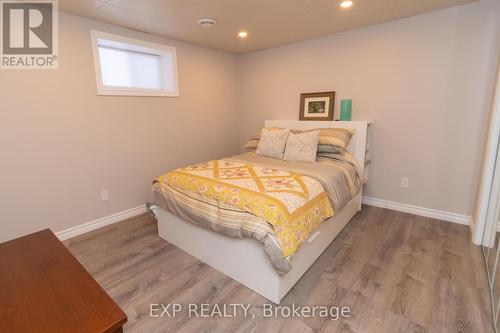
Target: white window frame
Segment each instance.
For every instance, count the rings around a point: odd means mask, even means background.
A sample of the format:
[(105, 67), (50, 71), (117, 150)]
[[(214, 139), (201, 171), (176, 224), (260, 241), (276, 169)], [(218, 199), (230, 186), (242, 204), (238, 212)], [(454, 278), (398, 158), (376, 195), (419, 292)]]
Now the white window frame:
[[(153, 43), (121, 36), (99, 31), (91, 30), (91, 36), (92, 44), (97, 86), (97, 91), (98, 95), (111, 95), (134, 96), (149, 96), (172, 97), (179, 97), (177, 65), (176, 48), (168, 45)], [(130, 87), (108, 86), (103, 85), (99, 53), (99, 39), (104, 39), (112, 42), (127, 44), (127, 50), (157, 55), (161, 57), (167, 55), (172, 56), (173, 71), (174, 79), (174, 91), (169, 91), (162, 89), (132, 88)]]

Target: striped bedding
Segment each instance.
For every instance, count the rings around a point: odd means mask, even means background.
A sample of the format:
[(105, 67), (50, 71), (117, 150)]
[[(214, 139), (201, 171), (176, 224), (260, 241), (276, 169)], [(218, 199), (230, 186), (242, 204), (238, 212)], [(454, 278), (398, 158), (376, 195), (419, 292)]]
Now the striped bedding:
[[(162, 208), (190, 222), (229, 236), (238, 238), (251, 237), (261, 242), (267, 255), (276, 271), (281, 275), (291, 270), (293, 261), (293, 253), (285, 256), (284, 253), (289, 253), (280, 244), (280, 239), (270, 223), (249, 211), (188, 189), (184, 187), (175, 185), (164, 177), (160, 177), (153, 184), (148, 206), (154, 205)], [(334, 214), (344, 207), (361, 188), (359, 169), (353, 156), (347, 152), (331, 154), (327, 153), (319, 153), (316, 163), (293, 162), (273, 159), (259, 156), (252, 152), (244, 153), (224, 160), (233, 163), (241, 163), (299, 173), (312, 178), (321, 184), (328, 197)], [(308, 235), (304, 235), (306, 240)]]

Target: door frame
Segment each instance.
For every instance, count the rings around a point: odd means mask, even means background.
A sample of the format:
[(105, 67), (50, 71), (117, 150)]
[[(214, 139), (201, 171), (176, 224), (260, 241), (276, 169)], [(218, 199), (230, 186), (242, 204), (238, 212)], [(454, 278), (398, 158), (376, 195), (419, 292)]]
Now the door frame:
[[(494, 234), (493, 230), (496, 229), (496, 223), (488, 223), (488, 209), (490, 206), (490, 202), (496, 167), (500, 169), (500, 164), (496, 166), (497, 158), (497, 154), (499, 150), (500, 130), (500, 69), (499, 67), (494, 102), (491, 117), (483, 167), (480, 187), (476, 209), (471, 225), (472, 233), (472, 240), (475, 244), (490, 247), (494, 247)], [(485, 239), (484, 235), (487, 231), (492, 234), (491, 239)]]

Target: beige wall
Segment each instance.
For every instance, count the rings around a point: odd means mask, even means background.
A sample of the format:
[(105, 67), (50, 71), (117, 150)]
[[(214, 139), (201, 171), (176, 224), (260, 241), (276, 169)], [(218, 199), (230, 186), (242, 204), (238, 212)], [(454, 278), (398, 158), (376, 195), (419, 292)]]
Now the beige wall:
[[(19, 71), (0, 71), (0, 242), (27, 233), (48, 227), (58, 231), (137, 206), (145, 204), (152, 179), (170, 169), (191, 163), (233, 154), (238, 151), (237, 114), (237, 61), (234, 55), (138, 33), (72, 15), (60, 14), (60, 58), (58, 70)], [(150, 41), (177, 46), (180, 98), (97, 96), (94, 68), (90, 40), (90, 29), (95, 29)], [(110, 201), (103, 203), (99, 200), (102, 188), (110, 190)]]
[[(366, 191), (367, 196), (461, 214), (471, 215), (475, 190), (478, 180), (482, 148), (493, 87), (500, 35), (500, 1), (486, 1), (404, 19), (357, 30), (257, 52), (243, 56), (240, 61), (242, 79), (240, 104), (243, 114), (241, 120), (241, 143), (267, 119), (298, 119), (299, 96), (301, 92), (327, 91), (332, 90), (337, 92), (335, 108), (338, 112), (341, 98), (353, 98), (353, 120), (372, 120), (373, 124), (372, 172)], [(409, 189), (399, 187), (401, 177), (409, 177)]]
[[(20, 71), (0, 71), (0, 242), (27, 233), (48, 227), (59, 231), (143, 204), (147, 198), (150, 184), (155, 177), (172, 168), (236, 153), (246, 137), (262, 125), (265, 119), (298, 119), (299, 93), (334, 89), (337, 93), (337, 111), (341, 98), (353, 98), (355, 119), (374, 121), (373, 169), (366, 194), (373, 197), (471, 215), (472, 199), (479, 172), (479, 162), (493, 84), (495, 56), (498, 52), (499, 32), (499, 5), (495, 0), (483, 2), (258, 52), (240, 57), (221, 52), (140, 33), (71, 15), (60, 14), (60, 61), (58, 70)], [(89, 33), (91, 29), (177, 46), (180, 98), (97, 96)], [(410, 178), (410, 189), (399, 189), (399, 179), (403, 176)], [(102, 189), (110, 190), (110, 201), (102, 203), (99, 196)]]

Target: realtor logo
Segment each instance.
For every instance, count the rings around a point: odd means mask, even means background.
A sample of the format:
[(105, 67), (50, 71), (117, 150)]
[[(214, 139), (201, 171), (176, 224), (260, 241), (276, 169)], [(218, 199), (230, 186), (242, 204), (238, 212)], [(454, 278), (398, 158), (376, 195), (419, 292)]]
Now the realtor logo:
[(43, 1), (26, 1), (0, 0), (1, 10), (0, 14), (1, 20), (1, 60), (0, 67), (3, 69), (33, 69), (37, 68), (48, 69), (57, 69), (57, 62), (58, 39), (57, 36), (58, 29), (57, 8), (57, 2), (49, 0)]

